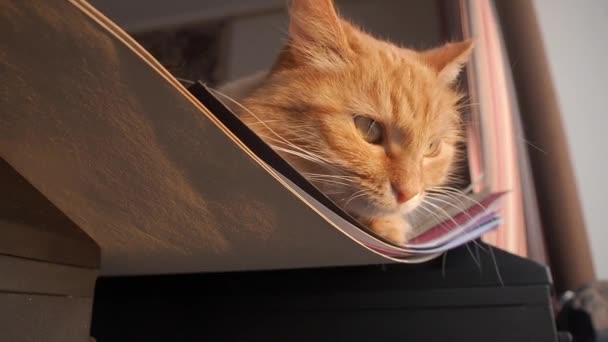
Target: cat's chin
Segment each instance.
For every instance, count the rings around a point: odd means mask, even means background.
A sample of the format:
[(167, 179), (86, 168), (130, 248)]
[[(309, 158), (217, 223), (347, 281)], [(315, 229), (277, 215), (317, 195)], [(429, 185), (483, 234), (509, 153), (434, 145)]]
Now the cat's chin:
[(424, 195), (423, 194), (419, 194), (406, 202), (392, 207), (384, 207), (369, 203), (358, 205), (353, 205), (348, 212), (358, 217), (363, 217), (371, 219), (382, 219), (391, 216), (406, 216), (415, 210), (421, 203)]
[(405, 215), (409, 214), (415, 210), (422, 202), (424, 195), (424, 194), (420, 193), (422, 194), (418, 194), (399, 206), (399, 213)]
[(397, 206), (393, 208), (379, 207), (372, 205), (363, 206), (352, 208), (348, 212), (356, 217), (359, 217), (369, 219), (382, 219), (386, 217), (400, 215), (402, 212), (401, 207)]
[(346, 211), (381, 237), (390, 242), (399, 245), (403, 245), (410, 230), (410, 226), (404, 211), (410, 211), (414, 209), (420, 200), (409, 203), (407, 202), (401, 205), (396, 205), (391, 208), (384, 206), (379, 206), (374, 203), (359, 201), (354, 205), (350, 206), (349, 210)]
[(380, 218), (371, 219), (367, 223), (369, 228), (381, 237), (396, 245), (402, 245), (406, 243), (408, 234), (411, 230), (410, 226), (406, 219), (401, 215), (390, 215)]

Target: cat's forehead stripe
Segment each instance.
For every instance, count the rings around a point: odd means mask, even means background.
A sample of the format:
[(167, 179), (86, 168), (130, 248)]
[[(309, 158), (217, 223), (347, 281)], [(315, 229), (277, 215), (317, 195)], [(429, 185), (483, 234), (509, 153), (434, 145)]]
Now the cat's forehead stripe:
[(280, 102), (276, 104), (276, 107), (286, 113), (290, 113), (296, 115), (304, 115), (312, 113), (318, 114), (325, 113), (332, 113), (332, 108), (318, 104), (313, 103), (304, 99), (301, 99), (295, 96), (287, 102)]

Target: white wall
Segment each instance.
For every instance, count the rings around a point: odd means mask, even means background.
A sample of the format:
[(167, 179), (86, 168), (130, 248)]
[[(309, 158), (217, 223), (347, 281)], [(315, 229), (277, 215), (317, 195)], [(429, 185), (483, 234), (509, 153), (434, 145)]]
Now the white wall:
[(587, 0), (583, 1), (561, 0), (534, 0), (542, 31), (553, 77), (558, 94), (580, 194), (598, 277), (608, 279), (608, 225), (604, 223), (608, 210), (608, 138), (608, 49), (608, 0)]

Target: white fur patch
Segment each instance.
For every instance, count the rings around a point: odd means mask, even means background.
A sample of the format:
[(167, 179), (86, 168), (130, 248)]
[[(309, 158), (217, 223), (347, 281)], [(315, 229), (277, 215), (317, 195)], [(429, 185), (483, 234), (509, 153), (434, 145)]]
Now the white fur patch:
[(422, 199), (422, 195), (420, 193), (418, 194), (407, 201), (400, 206), (400, 212), (405, 215), (406, 214), (410, 213), (412, 211), (421, 203)]

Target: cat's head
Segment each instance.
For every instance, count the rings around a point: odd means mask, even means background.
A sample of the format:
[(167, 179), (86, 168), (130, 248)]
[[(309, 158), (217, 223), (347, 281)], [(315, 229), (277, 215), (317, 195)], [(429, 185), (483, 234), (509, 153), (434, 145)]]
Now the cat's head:
[(295, 0), (292, 5), (289, 41), (272, 71), (262, 86), (243, 102), (250, 112), (242, 113), (242, 117), (260, 135), (309, 179), (347, 211), (359, 217), (374, 218), (415, 206), (426, 189), (443, 184), (450, 175), (461, 136), (460, 116), (457, 109), (461, 96), (452, 86), (471, 51), (471, 42), (451, 43), (429, 51), (416, 52), (374, 38), (338, 17), (331, 0)]

